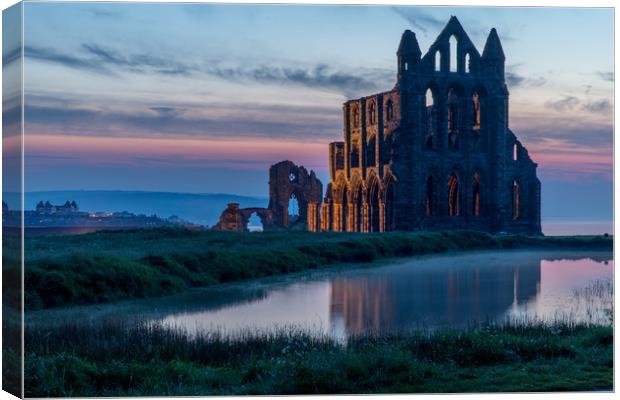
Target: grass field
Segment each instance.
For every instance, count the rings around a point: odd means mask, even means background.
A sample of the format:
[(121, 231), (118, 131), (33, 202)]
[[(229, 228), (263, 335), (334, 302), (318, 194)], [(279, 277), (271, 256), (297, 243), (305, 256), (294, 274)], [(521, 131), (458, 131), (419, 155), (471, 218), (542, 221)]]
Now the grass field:
[(110, 322), (93, 326), (67, 324), (52, 330), (26, 329), (25, 385), (27, 397), (110, 396), (271, 394), (382, 393), (536, 391), (552, 391), (613, 390), (613, 328), (609, 326), (593, 326), (562, 324), (530, 324), (480, 328), (463, 331), (442, 331), (429, 334), (413, 333), (383, 337), (363, 336), (351, 338), (346, 345), (325, 337), (316, 337), (292, 330), (261, 337), (252, 336), (233, 338), (202, 336), (190, 339), (182, 333), (159, 326), (138, 325), (130, 326)]
[[(231, 337), (203, 334), (196, 337), (158, 325), (105, 320), (88, 324), (61, 320), (52, 326), (29, 325), (25, 331), (25, 396), (31, 397), (268, 394), (380, 393), (613, 390), (613, 328), (560, 321), (546, 323), (536, 322), (473, 328), (462, 331), (408, 332), (350, 337), (346, 343), (292, 329), (259, 336), (252, 334)], [(367, 263), (385, 258), (481, 249), (558, 248), (577, 250), (612, 250), (612, 237), (566, 237), (534, 238), (519, 236), (496, 236), (470, 231), (366, 234), (285, 232), (257, 233), (198, 232), (164, 229), (96, 233), (76, 236), (26, 238), (26, 308), (31, 309), (113, 301), (130, 298), (166, 295), (193, 287), (295, 272), (337, 264)], [(4, 365), (19, 365), (19, 354), (7, 346), (3, 350)], [(17, 279), (18, 269), (4, 267), (3, 275)], [(5, 377), (20, 381), (7, 370)]]
[[(167, 295), (190, 288), (301, 271), (342, 263), (366, 263), (383, 258), (409, 256), (467, 250), (533, 248), (613, 249), (613, 238), (600, 236), (585, 237), (548, 237), (496, 236), (474, 231), (453, 231), (406, 233), (398, 232), (375, 234), (287, 232), (237, 233), (172, 229), (152, 229), (154, 230), (110, 231), (68, 236), (27, 237), (25, 247), (25, 307), (29, 310), (79, 304), (103, 303), (125, 299)], [(19, 269), (3, 268), (4, 279), (19, 281)], [(20, 265), (6, 259), (4, 265)], [(5, 299), (20, 298), (9, 294)]]

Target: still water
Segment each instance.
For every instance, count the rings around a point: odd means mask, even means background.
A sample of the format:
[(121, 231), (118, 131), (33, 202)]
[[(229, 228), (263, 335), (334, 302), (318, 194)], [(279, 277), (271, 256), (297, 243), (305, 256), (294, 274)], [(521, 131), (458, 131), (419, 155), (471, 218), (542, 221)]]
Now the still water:
[(83, 320), (99, 321), (108, 318), (139, 319), (185, 331), (191, 334), (216, 332), (233, 336), (242, 333), (271, 332), (275, 329), (294, 327), (339, 338), (368, 331), (383, 332), (412, 329), (459, 328), (482, 322), (499, 322), (512, 319), (568, 320), (601, 323), (608, 321), (612, 305), (613, 257), (611, 252), (511, 251), (497, 252), (490, 251), (396, 260), (361, 268), (341, 268), (222, 286), (218, 288), (193, 290), (184, 294), (157, 299), (123, 302), (109, 305), (81, 307), (31, 313), (26, 317), (32, 323), (55, 323), (52, 321)]

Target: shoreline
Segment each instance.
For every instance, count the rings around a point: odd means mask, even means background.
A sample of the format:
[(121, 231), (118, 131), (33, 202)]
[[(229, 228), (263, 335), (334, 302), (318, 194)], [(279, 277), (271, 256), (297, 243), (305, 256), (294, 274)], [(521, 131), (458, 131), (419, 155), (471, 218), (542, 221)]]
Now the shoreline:
[(26, 310), (47, 309), (66, 306), (105, 303), (138, 298), (159, 297), (179, 293), (192, 288), (211, 287), (230, 282), (245, 282), (253, 279), (287, 275), (299, 272), (385, 263), (392, 259), (439, 255), (476, 250), (501, 251), (515, 249), (550, 250), (613, 250), (613, 236), (547, 237), (497, 236), (475, 231), (451, 231), (407, 233), (399, 232), (376, 234), (321, 234), (301, 232), (275, 232), (238, 234), (163, 229), (144, 231), (101, 232), (70, 237), (31, 238), (27, 245), (35, 248), (44, 246), (48, 248), (59, 247), (52, 258), (43, 249), (26, 261)]

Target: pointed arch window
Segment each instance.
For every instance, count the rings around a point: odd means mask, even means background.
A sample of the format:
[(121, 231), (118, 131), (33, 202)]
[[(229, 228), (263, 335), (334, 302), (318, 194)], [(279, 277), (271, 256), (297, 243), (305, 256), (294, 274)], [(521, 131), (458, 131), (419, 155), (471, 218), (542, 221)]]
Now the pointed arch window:
[(518, 159), (518, 145), (515, 143), (513, 146), (513, 161), (517, 161)]
[(450, 66), (449, 71), (452, 72), (457, 72), (458, 68), (458, 64), (457, 45), (458, 41), (454, 35), (452, 35), (449, 40), (449, 44), (450, 52), (449, 51), (450, 58)]
[(374, 102), (371, 102), (369, 108), (369, 123), (371, 124), (375, 124), (376, 122), (376, 106)]
[(356, 106), (353, 110), (352, 120), (353, 118), (352, 124), (354, 128), (358, 128), (359, 126), (359, 110)]
[(472, 183), (473, 205), (473, 215), (477, 217), (481, 215), (481, 209), (480, 186), (480, 178), (478, 173), (475, 173), (473, 177)]
[(368, 141), (367, 145), (366, 154), (366, 165), (369, 167), (375, 167), (376, 165), (376, 137), (374, 134)]
[(392, 121), (393, 119), (393, 103), (391, 99), (389, 99), (386, 104), (385, 109), (386, 107), (386, 120), (388, 121)]
[(468, 74), (471, 72), (470, 69), (470, 55), (468, 52), (465, 56), (464, 63), (464, 69), (466, 74)]
[(435, 52), (435, 71), (437, 72), (441, 71), (441, 54), (439, 50)]
[(359, 144), (355, 142), (351, 142), (350, 163), (350, 167), (353, 168), (358, 168), (359, 166)]
[(452, 173), (448, 181), (448, 206), (449, 216), (459, 216), (459, 186), (458, 179), (454, 173)]
[(475, 131), (479, 131), (481, 126), (481, 110), (480, 97), (478, 92), (474, 92), (472, 96), (472, 129)]
[(434, 97), (432, 92), (430, 88), (426, 90), (425, 101), (426, 128), (425, 146), (427, 150), (432, 150), (434, 146), (434, 140), (436, 121), (436, 115), (434, 101)]

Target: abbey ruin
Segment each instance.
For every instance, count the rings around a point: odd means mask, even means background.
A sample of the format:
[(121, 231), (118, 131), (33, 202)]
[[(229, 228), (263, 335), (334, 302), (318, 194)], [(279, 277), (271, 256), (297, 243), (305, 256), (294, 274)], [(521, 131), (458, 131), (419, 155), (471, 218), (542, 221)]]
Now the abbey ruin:
[(265, 220), (274, 226), (289, 227), (287, 208), (292, 194), (300, 198), (300, 217), (310, 231), (380, 232), (397, 230), (468, 229), (541, 235), (541, 186), (536, 174), (537, 165), (509, 127), (509, 96), (505, 79), (505, 55), (496, 29), (491, 29), (481, 56), (456, 17), (452, 17), (424, 56), (414, 33), (409, 29), (403, 33), (397, 53), (397, 81), (392, 90), (348, 101), (343, 104), (343, 141), (329, 144), (329, 182), (324, 198), (320, 197), (322, 186), (312, 172), (313, 190), (303, 189), (307, 173), (295, 175), (298, 167), (287, 161), (272, 166), (270, 173), (270, 203)]
[(463, 228), (499, 232), (503, 231), (540, 235), (540, 182), (535, 174), (537, 167), (508, 125), (508, 92), (505, 80), (505, 56), (496, 29), (491, 29), (481, 56), (456, 18), (453, 16), (423, 57), (415, 35), (410, 30), (404, 31), (397, 53), (397, 82), (392, 90), (348, 101), (343, 105), (344, 127), (344, 141), (329, 144), (330, 180), (321, 209), (321, 223), (315, 226), (309, 225), (311, 231), (324, 230), (362, 232)]

